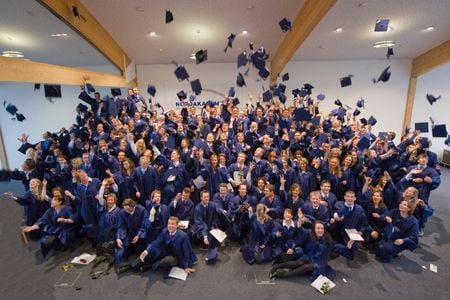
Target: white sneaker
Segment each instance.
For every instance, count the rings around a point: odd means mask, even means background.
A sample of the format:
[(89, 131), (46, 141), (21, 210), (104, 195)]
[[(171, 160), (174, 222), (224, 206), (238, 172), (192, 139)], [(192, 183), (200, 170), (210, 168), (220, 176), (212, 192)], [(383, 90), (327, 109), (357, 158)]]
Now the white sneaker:
[(423, 237), (424, 235), (424, 234), (423, 230), (420, 230), (419, 233), (419, 237)]

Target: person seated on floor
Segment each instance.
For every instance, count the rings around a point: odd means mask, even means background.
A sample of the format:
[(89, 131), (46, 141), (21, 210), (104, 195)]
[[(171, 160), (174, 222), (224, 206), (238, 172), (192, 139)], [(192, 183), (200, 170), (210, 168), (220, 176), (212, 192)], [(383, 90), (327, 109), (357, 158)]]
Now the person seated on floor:
[(274, 262), (283, 262), (292, 260), (296, 259), (298, 254), (296, 244), (297, 237), (298, 233), (296, 221), (292, 218), (294, 217), (293, 212), (290, 208), (285, 208), (283, 215), (283, 220), (276, 221), (273, 228), (272, 233), (274, 241), (273, 249), (273, 253), (272, 255)]
[(109, 193), (111, 194), (106, 195), (106, 202), (102, 195), (98, 200), (98, 213), (99, 217), (98, 226), (98, 243), (101, 244), (106, 243), (104, 242), (114, 241), (117, 231), (119, 219), (119, 215), (121, 210), (120, 208), (116, 206), (117, 200), (117, 196), (113, 193)]
[(196, 271), (193, 267), (197, 262), (197, 258), (194, 252), (188, 235), (184, 232), (177, 229), (179, 221), (177, 217), (170, 216), (167, 223), (167, 228), (163, 229), (156, 239), (150, 243), (147, 247), (132, 264), (132, 270), (143, 272), (151, 268), (154, 272), (158, 267), (177, 266), (185, 270), (188, 275)]
[(320, 191), (314, 191), (310, 193), (309, 200), (304, 203), (301, 210), (304, 215), (304, 220), (302, 220), (304, 227), (311, 228), (312, 224), (316, 221), (321, 221), (325, 224), (327, 224), (329, 220), (329, 214), (328, 207), (322, 204)]
[(42, 217), (38, 219), (34, 225), (30, 226), (24, 226), (23, 231), (27, 233), (40, 229), (42, 233), (42, 236), (40, 240), (41, 249), (44, 259), (52, 248), (56, 250), (70, 246), (74, 239), (75, 226), (73, 224), (77, 222), (77, 218), (72, 209), (68, 206), (64, 205), (64, 198), (61, 194), (60, 196), (51, 198), (51, 207), (46, 211)]
[(191, 193), (191, 189), (187, 187), (183, 189), (182, 193), (178, 193), (172, 201), (170, 202), (168, 207), (170, 216), (174, 216), (183, 221), (189, 221), (190, 226), (194, 218), (194, 202), (190, 199)]
[(145, 216), (145, 208), (130, 198), (128, 198), (123, 201), (123, 207), (119, 215), (119, 219), (118, 228), (116, 236), (115, 262), (116, 266), (120, 265), (123, 258), (135, 253), (140, 253), (146, 246), (143, 236), (144, 234), (141, 230), (143, 227)]
[(413, 211), (410, 201), (404, 200), (399, 203), (399, 208), (391, 210), (385, 218), (387, 224), (385, 227), (383, 238), (378, 244), (375, 250), (376, 255), (381, 261), (386, 263), (390, 261), (401, 252), (406, 249), (412, 251), (418, 247), (419, 233), (419, 221), (412, 215)]
[(146, 214), (144, 223), (145, 231), (146, 244), (148, 244), (155, 240), (159, 234), (163, 229), (167, 227), (167, 223), (169, 216), (169, 211), (167, 205), (161, 203), (162, 198), (160, 190), (154, 190), (151, 194), (151, 200), (146, 200)]
[[(356, 198), (355, 191), (349, 190), (345, 192), (344, 199), (346, 201), (339, 201), (335, 203), (333, 216), (330, 220), (331, 228), (331, 233), (333, 240), (347, 246), (349, 238), (344, 229), (356, 229), (366, 242), (368, 241), (371, 230), (363, 208), (359, 205), (355, 203)], [(351, 260), (358, 247), (360, 242), (353, 243)]]
[(202, 190), (200, 193), (200, 203), (196, 205), (194, 213), (194, 223), (191, 227), (191, 235), (194, 240), (201, 241), (204, 245), (208, 247), (208, 251), (206, 259), (207, 263), (212, 263), (216, 261), (218, 256), (217, 251), (217, 240), (211, 235), (210, 230), (218, 228), (219, 222), (216, 206), (214, 203), (210, 202), (210, 193), (206, 190)]
[(334, 242), (331, 237), (326, 231), (325, 225), (320, 221), (314, 221), (311, 231), (302, 227), (300, 228), (301, 232), (299, 234), (307, 237), (306, 241), (303, 245), (303, 255), (299, 258), (295, 260), (276, 264), (275, 263), (270, 271), (270, 278), (282, 278), (307, 275), (310, 274), (310, 280), (314, 281), (319, 275), (323, 275), (327, 277), (331, 280), (335, 279), (336, 272), (328, 263), (332, 252), (337, 253), (349, 259), (352, 255), (351, 251), (354, 241), (350, 240), (348, 241), (346, 246)]
[[(24, 195), (17, 197), (11, 192), (5, 192), (4, 195), (11, 198), (24, 207), (25, 218), (24, 222), (26, 226), (30, 226), (34, 224), (46, 211), (50, 207), (50, 203), (47, 200), (48, 196), (47, 196), (45, 188), (40, 180), (36, 178), (32, 178), (29, 183), (29, 189)], [(38, 239), (41, 237), (40, 230), (36, 230), (30, 233), (30, 237), (34, 239)]]
[(248, 264), (261, 263), (272, 260), (272, 245), (273, 241), (272, 237), (273, 223), (272, 219), (268, 213), (268, 208), (264, 204), (260, 203), (256, 206), (256, 211), (254, 214), (252, 209), (249, 209), (250, 221), (250, 225), (251, 227), (247, 243), (240, 248), (244, 259)]

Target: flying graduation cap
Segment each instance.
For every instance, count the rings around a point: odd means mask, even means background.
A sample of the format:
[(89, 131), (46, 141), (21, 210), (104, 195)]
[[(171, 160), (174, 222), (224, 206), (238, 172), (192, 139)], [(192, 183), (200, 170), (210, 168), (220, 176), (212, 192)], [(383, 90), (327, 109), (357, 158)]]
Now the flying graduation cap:
[(242, 53), (238, 55), (237, 60), (237, 67), (240, 68), (242, 66), (246, 66), (248, 62), (248, 60), (246, 52), (245, 51), (243, 52)]
[(284, 82), (289, 80), (289, 73), (288, 72), (282, 75), (282, 81)]
[(352, 82), (351, 77), (352, 77), (354, 76), (350, 74), (344, 77), (340, 78), (340, 82), (341, 88), (342, 88), (352, 85)]
[(170, 10), (166, 10), (165, 15), (165, 23), (167, 24), (173, 21), (174, 17), (173, 19), (173, 15), (171, 11)]
[(388, 47), (386, 57), (389, 61), (391, 55), (392, 57), (394, 54), (393, 48), (392, 47)]
[(17, 112), (18, 111), (17, 107), (13, 104), (10, 103), (6, 105), (6, 101), (4, 101), (3, 104), (7, 112), (14, 116)]
[(259, 76), (264, 80), (268, 79), (266, 78), (269, 77), (270, 73), (265, 67), (263, 68), (261, 68), (258, 73)]
[(232, 98), (235, 97), (235, 91), (234, 87), (230, 87), (229, 91), (228, 92), (228, 97)]
[(236, 79), (236, 82), (237, 86), (241, 87), (246, 86), (246, 85), (243, 75), (240, 73), (239, 73)]
[(286, 32), (291, 30), (291, 21), (289, 19), (285, 18), (283, 18), (279, 23), (279, 25), (283, 32), (286, 33)]
[(180, 65), (179, 67), (178, 65), (174, 73), (178, 80), (181, 81), (185, 80), (189, 78), (189, 75), (184, 67)]
[(228, 39), (227, 45), (224, 50), (224, 52), (227, 52), (228, 48), (232, 48), (232, 45), (236, 36), (236, 34), (232, 33), (228, 36), (227, 40)]
[(186, 92), (185, 94), (184, 90), (179, 91), (177, 94), (176, 94), (179, 100), (181, 101), (186, 99), (187, 97)]
[(155, 97), (156, 91), (156, 87), (153, 85), (148, 85), (147, 91), (149, 95), (150, 94), (153, 97)]
[(207, 60), (208, 58), (207, 50), (206, 49), (204, 50), (200, 50), (195, 53), (196, 64), (199, 64)]
[(428, 101), (431, 104), (429, 105), (434, 105), (432, 104), (441, 98), (441, 96), (436, 97), (430, 94), (427, 94), (426, 97)]
[(323, 93), (319, 93), (321, 94), (317, 95), (317, 99), (321, 101), (323, 101), (326, 97)]
[(192, 90), (196, 95), (199, 95), (201, 93), (202, 89), (202, 87), (199, 79), (196, 79), (190, 82)]
[(388, 30), (389, 26), (389, 19), (378, 19), (375, 24), (374, 32), (386, 32)]
[(362, 97), (361, 99), (357, 101), (357, 104), (356, 102), (357, 107), (361, 108), (365, 108), (365, 101)]
[(374, 84), (381, 81), (383, 82), (387, 82), (390, 79), (391, 73), (389, 70), (390, 66), (386, 67), (388, 68), (385, 68), (378, 78), (379, 79), (374, 78), (373, 81)]
[(308, 95), (311, 95), (312, 92), (310, 91), (315, 87), (311, 85), (312, 84), (306, 83), (302, 86), (304, 87), (302, 88), (306, 90)]

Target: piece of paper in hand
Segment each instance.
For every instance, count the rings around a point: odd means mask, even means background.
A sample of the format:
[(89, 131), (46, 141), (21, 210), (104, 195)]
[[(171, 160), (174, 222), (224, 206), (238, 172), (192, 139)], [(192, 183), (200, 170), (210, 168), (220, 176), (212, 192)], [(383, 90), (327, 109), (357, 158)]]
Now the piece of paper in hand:
[(211, 235), (220, 243), (222, 243), (225, 239), (227, 237), (226, 233), (219, 229), (212, 229), (210, 232)]
[(430, 265), (430, 271), (437, 273), (438, 269), (437, 271), (437, 265), (431, 264)]
[(180, 220), (178, 224), (178, 227), (181, 229), (187, 229), (189, 226), (189, 220)]
[(96, 255), (94, 254), (84, 253), (79, 256), (75, 257), (71, 262), (71, 263), (76, 264), (88, 265), (90, 263), (96, 258)]
[(199, 189), (200, 189), (205, 186), (205, 182), (202, 176), (199, 176), (193, 180), (193, 182), (196, 188)]
[(173, 182), (176, 178), (176, 176), (174, 175), (170, 175), (167, 180), (167, 182)]
[(345, 231), (351, 240), (356, 241), (364, 241), (364, 240), (360, 234), (358, 233), (356, 229), (345, 229)]
[(326, 287), (326, 290), (327, 292), (336, 286), (337, 285), (325, 276), (321, 275), (320, 275), (311, 283), (311, 287), (312, 286), (317, 289), (317, 290), (323, 294), (325, 294), (324, 287)]
[(172, 278), (173, 278), (185, 281), (186, 280), (188, 275), (185, 271), (185, 270), (181, 268), (174, 266), (176, 267), (172, 267), (168, 276)]

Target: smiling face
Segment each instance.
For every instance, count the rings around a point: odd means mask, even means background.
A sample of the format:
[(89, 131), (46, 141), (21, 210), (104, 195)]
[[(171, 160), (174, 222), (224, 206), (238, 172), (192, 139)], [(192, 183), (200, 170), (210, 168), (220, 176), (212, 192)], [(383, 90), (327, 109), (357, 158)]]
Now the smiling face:
[(176, 231), (178, 224), (178, 222), (176, 220), (169, 218), (167, 225), (167, 228), (170, 234), (172, 234)]
[(320, 223), (315, 223), (314, 226), (314, 231), (316, 236), (320, 238), (323, 237), (323, 236), (325, 232), (324, 225)]

